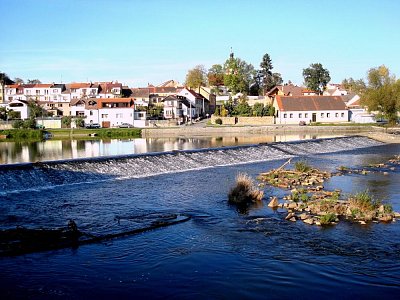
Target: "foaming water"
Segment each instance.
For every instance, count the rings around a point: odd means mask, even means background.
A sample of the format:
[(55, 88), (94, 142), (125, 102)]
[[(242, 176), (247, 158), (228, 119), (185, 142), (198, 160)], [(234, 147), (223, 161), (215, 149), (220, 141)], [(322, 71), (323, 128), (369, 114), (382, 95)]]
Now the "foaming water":
[[(0, 196), (0, 223), (4, 229), (22, 225), (31, 228), (64, 226), (68, 219), (74, 219), (82, 231), (94, 234), (118, 232), (127, 228), (146, 226), (156, 214), (180, 213), (190, 215), (191, 221), (101, 243), (0, 259), (1, 276), (0, 291), (5, 298), (59, 298), (63, 299), (104, 298), (194, 299), (215, 298), (261, 298), (284, 299), (296, 297), (305, 298), (373, 298), (381, 297), (394, 298), (400, 294), (400, 223), (359, 225), (344, 221), (333, 227), (324, 228), (285, 221), (285, 211), (267, 208), (268, 199), (261, 204), (240, 211), (227, 204), (227, 194), (238, 172), (245, 172), (254, 177), (261, 172), (280, 166), (290, 156), (294, 160), (307, 159), (312, 165), (328, 171), (340, 166), (359, 166), (385, 161), (400, 152), (399, 145), (385, 145), (363, 138), (356, 140), (347, 139), (315, 141), (315, 144), (292, 143), (288, 144), (278, 143), (269, 148), (259, 146), (176, 153), (139, 157), (142, 170), (154, 175), (141, 177), (128, 175), (126, 180), (112, 180), (128, 172), (128, 167), (118, 172), (126, 164), (134, 165), (135, 158), (127, 157), (105, 162), (106, 167), (102, 168), (103, 161), (62, 162), (73, 171), (79, 167), (82, 174), (90, 171), (105, 176), (114, 175), (102, 182), (91, 182), (77, 185), (65, 184), (57, 188), (9, 193)], [(347, 194), (368, 189), (377, 197), (384, 195), (396, 210), (400, 210), (400, 171), (397, 167), (387, 175), (380, 173), (334, 177), (324, 183), (327, 189), (340, 188)], [(168, 161), (173, 165), (187, 163), (176, 172), (164, 164), (161, 171), (153, 170), (154, 158), (159, 163)], [(282, 196), (286, 193), (278, 189), (266, 187), (266, 196)], [(218, 162), (209, 167), (214, 153)], [(202, 153), (206, 157), (203, 165), (199, 166)], [(260, 161), (245, 163), (247, 159), (252, 162), (259, 155)]]
[(2, 193), (17, 191), (42, 189), (62, 186), (71, 184), (97, 182), (110, 180), (135, 178), (151, 176), (168, 173), (174, 173), (220, 166), (225, 166), (264, 161), (277, 160), (299, 155), (307, 155), (321, 153), (329, 153), (346, 150), (377, 146), (382, 144), (376, 141), (363, 137), (349, 137), (345, 138), (326, 139), (287, 143), (280, 143), (261, 145), (195, 150), (114, 157), (105, 157), (101, 158), (58, 161), (42, 163), (7, 165), (0, 166), (0, 185)]

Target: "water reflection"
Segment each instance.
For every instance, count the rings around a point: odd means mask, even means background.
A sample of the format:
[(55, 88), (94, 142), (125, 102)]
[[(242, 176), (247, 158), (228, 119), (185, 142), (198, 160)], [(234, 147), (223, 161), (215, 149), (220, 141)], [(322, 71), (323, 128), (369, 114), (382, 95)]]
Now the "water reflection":
[(282, 135), (258, 135), (251, 134), (239, 136), (222, 136), (189, 138), (185, 137), (167, 138), (147, 138), (125, 139), (82, 140), (48, 140), (41, 142), (0, 142), (0, 164), (5, 164), (29, 162), (68, 159), (131, 154), (137, 154), (153, 152), (162, 152), (176, 150), (190, 150), (194, 149), (231, 146), (251, 144), (282, 142), (330, 137), (338, 137), (343, 135), (288, 134)]

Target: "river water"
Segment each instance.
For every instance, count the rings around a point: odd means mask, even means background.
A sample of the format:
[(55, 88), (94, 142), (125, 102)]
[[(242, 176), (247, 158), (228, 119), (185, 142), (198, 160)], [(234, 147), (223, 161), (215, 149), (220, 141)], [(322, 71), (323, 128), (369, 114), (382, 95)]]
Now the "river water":
[(146, 138), (124, 139), (64, 140), (47, 140), (40, 142), (30, 142), (26, 141), (12, 142), (0, 142), (0, 164), (5, 164), (44, 161), (66, 159), (109, 156), (131, 154), (137, 154), (153, 152), (162, 152), (176, 150), (189, 150), (193, 149), (242, 145), (288, 141), (305, 140), (327, 137), (333, 137), (344, 136), (339, 134), (320, 133), (314, 134), (295, 133), (293, 134), (274, 134), (266, 135), (252, 134), (231, 136), (195, 137), (189, 138), (185, 137), (167, 138)]
[[(209, 150), (173, 151), (157, 154), (135, 154), (109, 158), (77, 159), (35, 164), (0, 166), (0, 224), (3, 229), (24, 226), (31, 228), (65, 226), (69, 219), (74, 219), (80, 230), (96, 235), (124, 230), (143, 223), (141, 216), (163, 213), (181, 213), (193, 217), (187, 222), (100, 243), (71, 248), (0, 258), (0, 293), (4, 299), (20, 298), (25, 299), (166, 299), (290, 299), (294, 297), (303, 299), (398, 298), (400, 294), (400, 223), (359, 225), (344, 221), (333, 227), (319, 227), (285, 221), (285, 211), (267, 208), (268, 199), (261, 204), (242, 211), (227, 204), (227, 193), (234, 183), (236, 174), (246, 172), (254, 178), (260, 173), (279, 166), (291, 156), (294, 160), (305, 159), (314, 166), (331, 172), (338, 166), (361, 166), (385, 161), (400, 153), (400, 145), (387, 145), (362, 137), (351, 137), (258, 145), (225, 147)], [(379, 172), (363, 175), (352, 174), (333, 178), (324, 183), (327, 189), (340, 188), (346, 195), (368, 189), (375, 197), (391, 203), (395, 211), (400, 211), (400, 170), (397, 166), (386, 174)], [(282, 197), (287, 192), (266, 186), (265, 195)]]

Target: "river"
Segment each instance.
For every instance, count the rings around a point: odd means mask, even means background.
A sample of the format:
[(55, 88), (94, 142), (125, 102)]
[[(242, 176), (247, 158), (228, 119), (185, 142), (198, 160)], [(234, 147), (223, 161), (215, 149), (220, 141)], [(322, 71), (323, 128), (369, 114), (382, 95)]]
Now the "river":
[(189, 150), (193, 149), (242, 145), (289, 141), (313, 139), (325, 137), (336, 137), (343, 136), (342, 134), (322, 133), (315, 134), (305, 133), (294, 133), (292, 134), (252, 134), (229, 136), (221, 134), (221, 136), (215, 136), (195, 137), (189, 138), (185, 137), (118, 139), (68, 140), (47, 140), (40, 142), (21, 141), (15, 142), (0, 142), (0, 164), (7, 164), (79, 158), (110, 156), (156, 152), (162, 152), (176, 150)]
[[(1, 280), (0, 292), (4, 299), (20, 298), (27, 299), (107, 299), (111, 298), (126, 299), (289, 299), (295, 298), (310, 299), (398, 298), (400, 294), (400, 223), (359, 225), (344, 221), (335, 226), (327, 227), (310, 226), (300, 222), (285, 221), (285, 211), (267, 208), (268, 198), (261, 204), (243, 211), (227, 204), (227, 194), (239, 172), (246, 172), (254, 178), (260, 173), (279, 166), (291, 156), (294, 161), (305, 159), (314, 166), (330, 172), (341, 166), (361, 166), (385, 161), (400, 153), (400, 145), (379, 143), (364, 137), (349, 137), (241, 146), (233, 145), (214, 149), (185, 150), (154, 154), (136, 154), (45, 162), (38, 164), (0, 165), (0, 222), (3, 229), (24, 226), (31, 228), (65, 226), (69, 219), (73, 219), (81, 230), (95, 235), (119, 231), (142, 225), (144, 217), (155, 214), (176, 213), (191, 215), (191, 221), (101, 243), (10, 257), (0, 257)], [(368, 189), (376, 197), (392, 204), (395, 211), (400, 211), (400, 170), (398, 166), (393, 169), (366, 175), (352, 174), (332, 178), (324, 183), (326, 189), (340, 188), (346, 195)], [(281, 199), (286, 192), (266, 186), (265, 196), (277, 196)]]

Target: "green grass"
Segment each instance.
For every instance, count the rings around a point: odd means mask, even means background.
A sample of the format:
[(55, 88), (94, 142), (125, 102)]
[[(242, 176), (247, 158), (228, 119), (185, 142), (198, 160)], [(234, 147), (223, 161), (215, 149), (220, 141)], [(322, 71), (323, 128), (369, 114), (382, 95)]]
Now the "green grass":
[(47, 130), (53, 135), (52, 139), (75, 138), (93, 138), (88, 135), (90, 134), (96, 134), (96, 138), (136, 138), (141, 137), (141, 129), (135, 128), (102, 128), (98, 129), (53, 129)]
[(294, 166), (294, 169), (298, 172), (307, 172), (311, 170), (311, 166), (305, 161), (297, 161)]
[(364, 190), (366, 191), (359, 192), (354, 195), (350, 198), (350, 206), (357, 209), (362, 212), (369, 212), (375, 210), (381, 203), (380, 201), (373, 199), (373, 198), (368, 191), (369, 190)]
[(336, 214), (332, 213), (328, 213), (320, 217), (320, 221), (321, 225), (328, 225), (333, 222), (335, 222), (336, 218), (337, 218)]
[(0, 139), (0, 141), (21, 140), (42, 140), (43, 138), (44, 132), (43, 130), (27, 129), (8, 129), (6, 130), (0, 130), (0, 135), (6, 135), (8, 139)]

